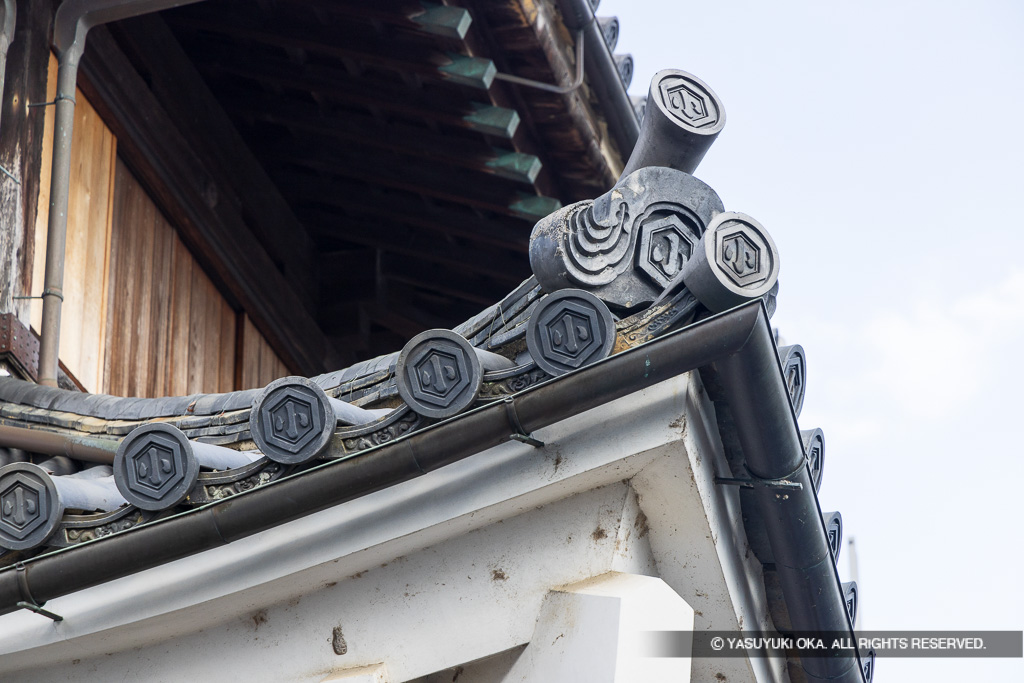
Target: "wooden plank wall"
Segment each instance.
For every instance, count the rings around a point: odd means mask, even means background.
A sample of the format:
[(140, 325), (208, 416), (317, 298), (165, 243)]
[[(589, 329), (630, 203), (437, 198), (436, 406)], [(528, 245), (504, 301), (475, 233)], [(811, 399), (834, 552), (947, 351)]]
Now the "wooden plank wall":
[(175, 231), (124, 163), (117, 161), (109, 278), (107, 349), (104, 366), (104, 392), (125, 396), (160, 396), (223, 392), (263, 385), (289, 372), (245, 314), (235, 312), (196, 262)]
[[(171, 365), (176, 359), (187, 372), (187, 347), (183, 359), (172, 356), (169, 337), (177, 321), (172, 321), (171, 312), (177, 308), (174, 299), (175, 247), (176, 235), (124, 164), (118, 160), (116, 171), (107, 307), (109, 312), (105, 336), (108, 341), (104, 364), (104, 391), (123, 396), (151, 396), (187, 393), (188, 381), (176, 381)], [(185, 293), (186, 329), (191, 281), (189, 270)]]
[[(129, 168), (117, 157), (117, 140), (82, 93), (78, 91), (74, 126), (61, 329), (60, 360), (88, 391), (124, 396), (150, 397), (222, 392), (259, 387), (290, 372), (244, 313), (235, 312), (203, 270)], [(47, 106), (33, 266), (33, 293), (38, 295), (43, 288), (52, 150), (53, 110)], [(56, 94), (56, 60), (51, 56), (48, 101)], [(38, 331), (41, 321), (41, 303), (33, 301), (32, 324)]]
[[(61, 338), (60, 359), (82, 385), (94, 391), (100, 387), (104, 358), (104, 344), (107, 256), (110, 245), (116, 138), (78, 90), (73, 133), (64, 276), (64, 301), (61, 311)], [(53, 107), (45, 107), (46, 133), (43, 139), (42, 165), (36, 225), (33, 271), (33, 295), (41, 295), (44, 280), (52, 154)], [(52, 101), (56, 94), (56, 59), (51, 55), (46, 101)], [(42, 303), (34, 299), (31, 318), (33, 327), (40, 330)]]
[(239, 331), (241, 338), (239, 346), (239, 356), (242, 360), (238, 377), (238, 389), (244, 389), (262, 387), (274, 379), (291, 374), (253, 324), (249, 317), (243, 313), (240, 317)]

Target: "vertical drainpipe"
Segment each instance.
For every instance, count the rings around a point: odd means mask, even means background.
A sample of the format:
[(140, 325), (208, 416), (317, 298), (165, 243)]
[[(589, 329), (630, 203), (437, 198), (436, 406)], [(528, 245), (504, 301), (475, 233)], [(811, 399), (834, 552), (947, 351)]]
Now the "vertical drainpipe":
[(58, 9), (55, 17), (54, 46), (58, 59), (56, 109), (54, 126), (52, 168), (45, 268), (38, 382), (44, 385), (57, 387), (59, 343), (69, 189), (71, 146), (75, 104), (75, 94), (78, 66), (85, 47), (86, 34), (92, 27), (117, 20), (201, 1), (197, 0), (65, 0)]

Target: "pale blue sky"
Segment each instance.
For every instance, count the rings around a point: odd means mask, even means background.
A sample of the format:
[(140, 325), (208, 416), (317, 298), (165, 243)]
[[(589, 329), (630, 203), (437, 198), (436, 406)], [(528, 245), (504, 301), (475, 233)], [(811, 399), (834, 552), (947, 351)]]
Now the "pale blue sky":
[[(652, 74), (663, 68), (682, 68), (705, 80), (725, 102), (728, 124), (695, 174), (717, 190), (728, 209), (752, 214), (770, 230), (783, 256), (777, 325), (786, 341), (804, 345), (808, 359), (808, 391), (800, 426), (824, 428), (827, 450), (821, 506), (842, 511), (847, 536), (856, 537), (864, 629), (1024, 629), (1020, 499), (1024, 497), (1021, 433), (1024, 381), (1024, 233), (1020, 207), (1024, 142), (1024, 4), (1012, 2), (774, 2), (603, 0), (597, 14), (620, 17), (619, 52), (631, 52), (636, 60), (632, 94), (645, 94)], [(876, 681), (1024, 680), (1024, 660), (880, 660)]]

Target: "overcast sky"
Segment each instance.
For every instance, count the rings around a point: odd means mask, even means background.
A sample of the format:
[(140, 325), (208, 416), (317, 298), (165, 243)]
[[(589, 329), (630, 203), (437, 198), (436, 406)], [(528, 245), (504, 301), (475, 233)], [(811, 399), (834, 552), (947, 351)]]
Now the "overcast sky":
[[(705, 80), (726, 104), (727, 125), (695, 174), (716, 189), (728, 209), (748, 213), (767, 226), (782, 253), (779, 308), (774, 320), (786, 342), (803, 344), (808, 358), (808, 388), (800, 427), (822, 427), (827, 438), (822, 507), (842, 511), (846, 536), (856, 538), (863, 629), (1024, 629), (1022, 545), (1024, 362), (1024, 231), (1021, 210), (1024, 144), (1024, 3), (964, 1), (774, 2), (603, 0), (597, 14), (620, 17), (619, 51), (632, 53), (636, 66), (631, 94), (645, 95), (652, 75), (662, 68), (681, 68)], [(890, 659), (879, 662), (876, 681), (1024, 680), (1024, 660)], [(839, 565), (844, 581), (850, 577), (848, 546)]]

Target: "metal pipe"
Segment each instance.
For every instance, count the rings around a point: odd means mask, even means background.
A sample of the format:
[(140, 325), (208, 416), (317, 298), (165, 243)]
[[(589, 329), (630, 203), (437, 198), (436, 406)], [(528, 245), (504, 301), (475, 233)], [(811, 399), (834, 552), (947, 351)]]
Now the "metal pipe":
[(40, 384), (57, 387), (59, 343), (65, 253), (71, 155), (77, 73), (88, 31), (95, 26), (117, 20), (201, 1), (197, 0), (65, 0), (57, 10), (54, 28), (54, 46), (58, 59), (57, 92), (54, 102), (55, 111), (50, 197), (47, 236), (38, 378)]
[(566, 27), (573, 31), (582, 31), (585, 44), (585, 69), (589, 85), (596, 95), (608, 124), (610, 135), (624, 162), (630, 155), (639, 137), (639, 124), (623, 83), (618, 69), (604, 36), (601, 26), (595, 17), (593, 5), (587, 0), (557, 0)]
[[(816, 498), (809, 479), (797, 425), (783, 378), (766, 310), (755, 301), (510, 397), (524, 431), (530, 432), (702, 366), (714, 364), (722, 379), (722, 392), (737, 414), (736, 429), (754, 475), (789, 479), (804, 483), (802, 489), (789, 491), (785, 501), (770, 489), (756, 489), (791, 619), (795, 629), (839, 631), (853, 635)], [(155, 525), (147, 525), (97, 543), (26, 561), (18, 572), (12, 567), (0, 571), (0, 614), (15, 611), (19, 601), (48, 600), (216, 547), (419, 476), (510, 440), (509, 407), (498, 401), (359, 454), (234, 496), (228, 506), (214, 503)], [(862, 682), (856, 656), (825, 659), (821, 668), (803, 660), (811, 680), (820, 679), (821, 669), (838, 683)]]
[(119, 441), (52, 432), (5, 425), (0, 425), (0, 446), (25, 450), (30, 452), (51, 455), (62, 455), (84, 461), (107, 464), (113, 464)]
[(574, 79), (569, 85), (561, 86), (499, 72), (494, 75), (495, 80), (501, 80), (532, 88), (560, 94), (568, 94), (579, 88), (584, 79), (584, 41), (582, 32), (577, 31), (575, 39), (576, 43), (576, 73)]

